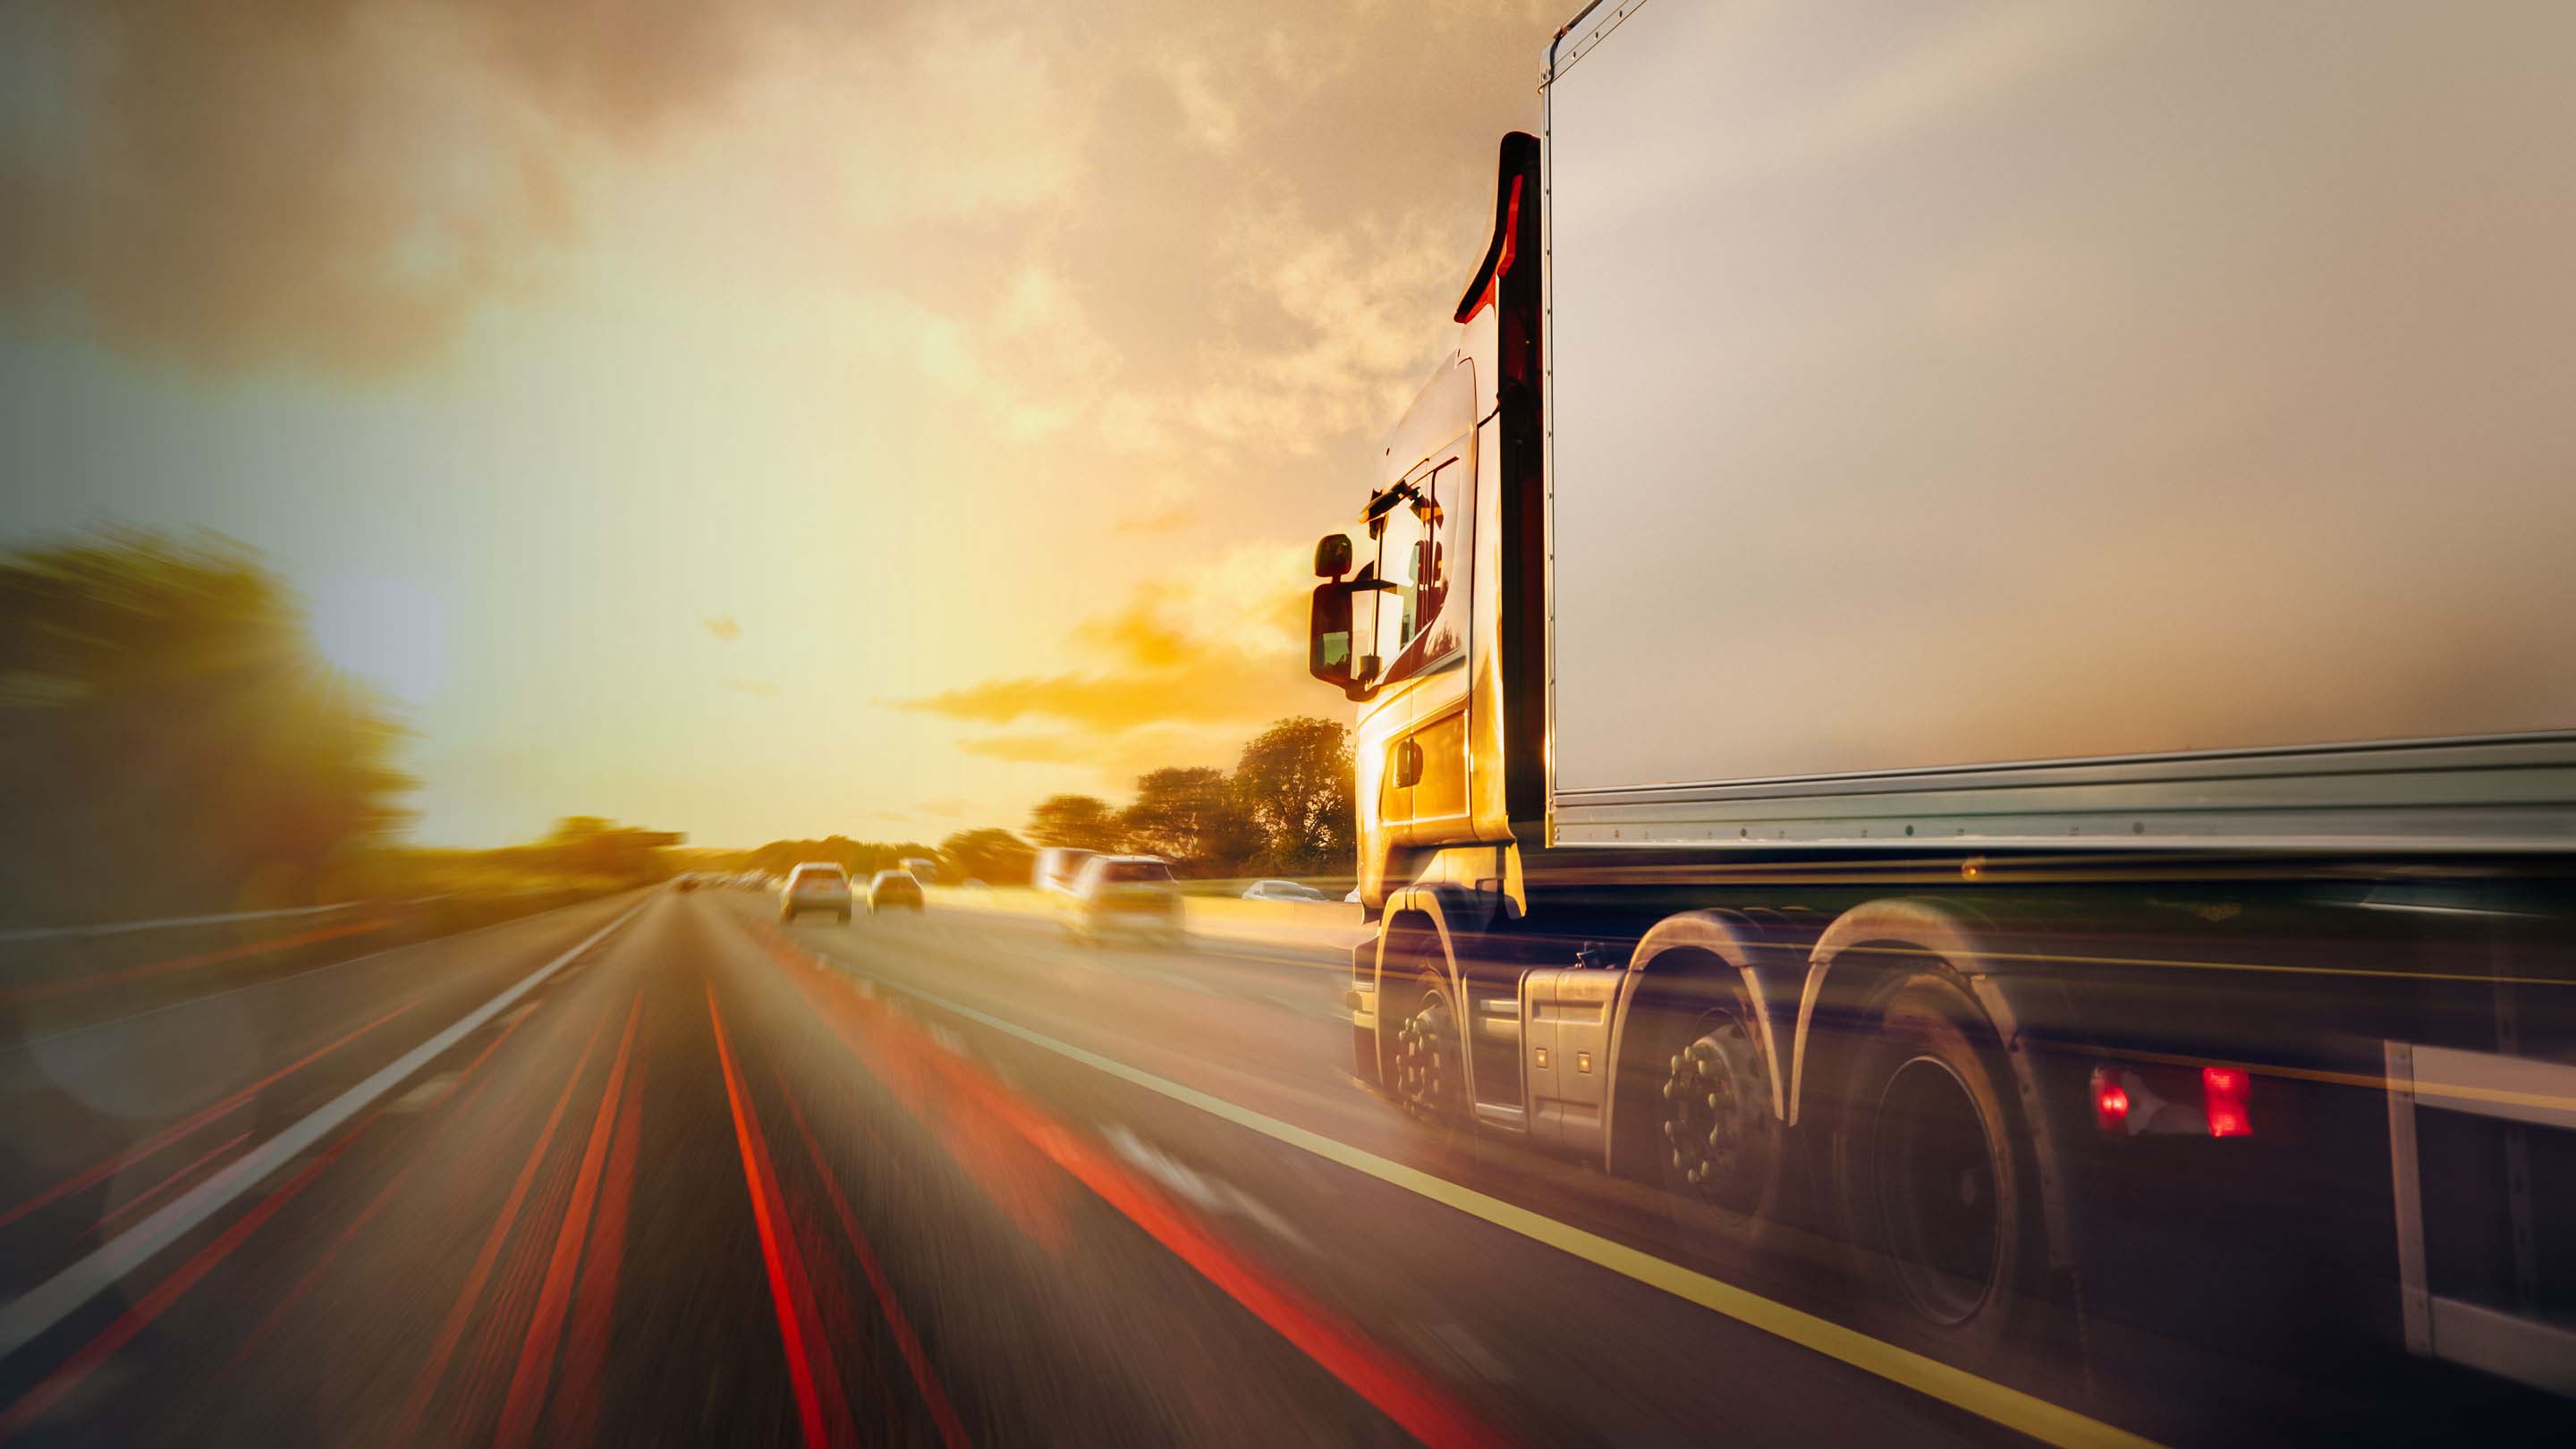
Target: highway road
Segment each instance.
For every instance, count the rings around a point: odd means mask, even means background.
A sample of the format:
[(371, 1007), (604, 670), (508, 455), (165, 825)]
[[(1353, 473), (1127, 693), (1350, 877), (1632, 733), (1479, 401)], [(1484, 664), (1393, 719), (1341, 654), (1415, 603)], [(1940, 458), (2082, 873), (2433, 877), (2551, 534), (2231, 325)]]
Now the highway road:
[(1453, 1137), (1404, 1120), (1348, 1080), (1342, 965), (1299, 936), (1162, 951), (1072, 946), (1032, 917), (968, 911), (782, 927), (751, 892), (660, 890), (597, 901), (1, 1047), (0, 1441), (37, 1444), (1366, 1444), (2123, 1442), (2121, 1424), (2184, 1440), (2303, 1437), (2340, 1424), (2365, 1400), (2109, 1389), (2074, 1367), (1981, 1378), (1839, 1326), (1830, 1279), (1794, 1252), (1740, 1262), (1665, 1198), (1562, 1162)]

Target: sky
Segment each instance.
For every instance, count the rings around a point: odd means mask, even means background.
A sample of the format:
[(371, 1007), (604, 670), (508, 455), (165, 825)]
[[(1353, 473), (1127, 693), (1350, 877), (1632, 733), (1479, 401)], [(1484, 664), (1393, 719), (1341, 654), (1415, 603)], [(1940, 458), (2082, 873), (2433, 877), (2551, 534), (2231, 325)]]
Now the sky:
[(532, 838), (563, 814), (603, 814), (722, 845), (828, 834), (921, 839), (1022, 820), (1035, 800), (1066, 790), (1121, 796), (1145, 768), (1222, 763), (1271, 719), (1347, 709), (1300, 668), (1307, 550), (1361, 498), (1381, 435), (1452, 340), (1448, 314), (1483, 251), (1499, 136), (1536, 125), (1539, 54), (1575, 1), (1353, 0), (1297, 6), (1127, 0), (1082, 5), (254, 0), (227, 6), (20, 0), (0, 15), (0, 545), (18, 548), (113, 526), (218, 533), (252, 548), (302, 595), (325, 655), (390, 698), (410, 727), (415, 839), (475, 846)]

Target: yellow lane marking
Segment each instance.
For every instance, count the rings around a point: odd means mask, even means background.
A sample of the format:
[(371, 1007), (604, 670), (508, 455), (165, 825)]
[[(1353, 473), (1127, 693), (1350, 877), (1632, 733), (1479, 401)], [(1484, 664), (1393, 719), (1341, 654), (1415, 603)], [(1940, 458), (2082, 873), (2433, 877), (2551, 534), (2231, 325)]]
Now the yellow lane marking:
[(939, 996), (871, 973), (886, 987), (1259, 1134), (1551, 1247), (2045, 1443), (2066, 1446), (2152, 1446), (2154, 1441), (1527, 1209)]

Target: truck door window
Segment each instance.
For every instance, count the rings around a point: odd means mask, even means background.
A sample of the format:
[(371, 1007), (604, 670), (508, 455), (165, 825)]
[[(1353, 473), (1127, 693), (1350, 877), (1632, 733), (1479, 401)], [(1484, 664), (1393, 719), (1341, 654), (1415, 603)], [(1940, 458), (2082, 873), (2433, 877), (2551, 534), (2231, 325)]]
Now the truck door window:
[(1465, 532), (1465, 472), (1454, 457), (1412, 483), (1420, 496), (1386, 516), (1378, 542), (1379, 573), (1396, 587), (1381, 595), (1380, 647), (1390, 662), (1384, 677), (1390, 682), (1416, 674), (1454, 649), (1461, 634), (1454, 621), (1443, 618)]

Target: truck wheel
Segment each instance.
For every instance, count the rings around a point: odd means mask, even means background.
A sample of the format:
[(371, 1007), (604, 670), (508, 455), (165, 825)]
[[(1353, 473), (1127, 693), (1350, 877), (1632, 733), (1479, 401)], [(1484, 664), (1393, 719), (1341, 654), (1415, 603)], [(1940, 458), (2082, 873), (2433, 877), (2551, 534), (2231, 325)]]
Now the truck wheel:
[(1749, 1008), (1738, 991), (1734, 1003), (1696, 1012), (1678, 1006), (1658, 1012), (1638, 1077), (1655, 1084), (1650, 1102), (1655, 1135), (1647, 1145), (1657, 1155), (1662, 1183), (1669, 1191), (1717, 1210), (1729, 1235), (1748, 1240), (1775, 1213), (1781, 1180), (1780, 1122), (1773, 1113), (1767, 1065), (1763, 1061)]
[(1426, 1121), (1445, 1124), (1463, 1117), (1465, 1097), (1462, 1050), (1457, 1021), (1445, 983), (1428, 972), (1414, 978), (1410, 1010), (1399, 1032), (1394, 1064), (1396, 1096), (1410, 1114)]
[(1984, 1015), (1947, 978), (1919, 974), (1891, 993), (1872, 1037), (1861, 1045), (1842, 1143), (1841, 1177), (1853, 1238), (1902, 1324), (1935, 1330), (1944, 1356), (1967, 1367), (2007, 1351), (2029, 1300), (2028, 1287), (2041, 1256), (2016, 1117), (2008, 1103), (2005, 1068), (1979, 1040)]

